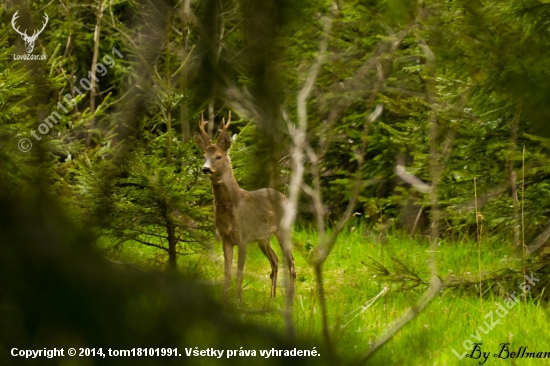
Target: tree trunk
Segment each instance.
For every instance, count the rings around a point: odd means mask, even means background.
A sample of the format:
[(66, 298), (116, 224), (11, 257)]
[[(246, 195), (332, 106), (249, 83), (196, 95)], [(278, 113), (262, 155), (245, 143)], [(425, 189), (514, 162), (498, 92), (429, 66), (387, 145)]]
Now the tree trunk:
[(176, 248), (177, 240), (175, 234), (175, 227), (172, 223), (168, 223), (167, 225), (168, 243), (169, 247), (168, 248), (168, 253), (169, 257), (168, 262), (170, 271), (177, 271), (177, 255)]
[(509, 156), (507, 160), (507, 170), (509, 178), (511, 190), (511, 196), (513, 208), (513, 217), (512, 221), (513, 229), (513, 245), (517, 247), (520, 243), (519, 207), (519, 202), (517, 194), (517, 183), (516, 181), (517, 173), (514, 168), (513, 160), (511, 155), (513, 154), (517, 147), (517, 135), (520, 117), (521, 113), (522, 103), (520, 102), (517, 107), (511, 126), (510, 139), (510, 149)]
[[(185, 35), (183, 38), (183, 42), (180, 63), (185, 63), (189, 53), (189, 48), (187, 42), (190, 30), (190, 24), (189, 20), (191, 16), (190, 4), (190, 0), (185, 0), (182, 4), (180, 15), (181, 22), (184, 27), (183, 31)], [(182, 142), (187, 142), (190, 138), (190, 126), (188, 112), (187, 98), (185, 95), (180, 105), (180, 121), (182, 132)], [(187, 67), (185, 67), (181, 70), (180, 79), (181, 94), (186, 95), (187, 89)]]
[[(91, 73), (90, 81), (91, 85), (90, 90), (90, 111), (92, 115), (95, 113), (96, 107), (95, 103), (96, 95), (96, 68), (98, 57), (99, 51), (100, 35), (101, 23), (103, 14), (104, 6), (104, 0), (99, 0), (98, 2), (97, 19), (94, 32), (94, 48), (90, 73)], [(90, 125), (90, 130), (87, 135), (86, 140), (86, 147), (90, 147), (93, 133), (92, 131), (95, 127), (95, 118), (92, 118)]]

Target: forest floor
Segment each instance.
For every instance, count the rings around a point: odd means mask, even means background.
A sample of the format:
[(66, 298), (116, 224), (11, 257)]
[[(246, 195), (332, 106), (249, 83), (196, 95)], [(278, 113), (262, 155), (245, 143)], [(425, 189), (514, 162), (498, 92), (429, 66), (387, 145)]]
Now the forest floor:
[[(521, 274), (522, 263), (506, 243), (488, 240), (482, 243), (479, 254), (477, 242), (465, 239), (440, 242), (438, 253), (438, 271), (441, 277), (454, 276), (475, 283), (482, 276), (508, 269), (516, 270), (518, 274), (508, 281), (507, 287), (496, 281), (489, 286), (482, 286), (483, 297), (480, 302), (479, 285), (458, 289), (446, 289), (429, 304), (427, 308), (407, 325), (372, 358), (372, 364), (427, 365), (483, 364), (488, 365), (535, 365), (550, 364), (548, 360), (526, 358), (527, 352), (550, 352), (550, 330), (548, 326), (549, 305), (541, 300), (546, 284), (531, 278), (531, 285)], [(428, 240), (395, 234), (390, 235), (381, 240), (375, 235), (359, 230), (349, 229), (341, 234), (335, 247), (324, 266), (324, 279), (331, 337), (337, 353), (343, 358), (353, 360), (363, 356), (375, 340), (422, 297), (429, 281), (430, 250)], [(243, 300), (238, 311), (242, 311), (243, 320), (284, 331), (284, 322), (280, 311), (255, 311), (284, 307), (283, 287), (286, 270), (278, 244), (273, 240), (272, 245), (280, 259), (278, 296), (272, 303), (270, 296), (270, 264), (254, 243), (248, 248), (243, 285)], [(293, 234), (295, 245), (294, 256), (297, 270), (296, 291), (293, 313), (297, 335), (322, 341), (322, 323), (313, 270), (306, 258), (317, 240), (315, 231), (299, 230)], [(221, 244), (216, 243), (212, 249), (196, 254), (177, 258), (180, 270), (211, 282), (215, 295), (221, 297), (223, 292), (223, 260)], [(158, 250), (131, 243), (126, 245), (119, 258), (146, 269), (160, 269), (167, 260)], [(237, 308), (234, 276), (233, 276), (230, 299)], [(522, 359), (511, 358), (512, 352), (523, 351), (520, 347), (527, 347)], [(473, 359), (464, 355), (471, 354), (474, 343), (482, 343), (473, 354)], [(511, 301), (514, 287), (517, 302)], [(390, 274), (384, 275), (384, 267)]]

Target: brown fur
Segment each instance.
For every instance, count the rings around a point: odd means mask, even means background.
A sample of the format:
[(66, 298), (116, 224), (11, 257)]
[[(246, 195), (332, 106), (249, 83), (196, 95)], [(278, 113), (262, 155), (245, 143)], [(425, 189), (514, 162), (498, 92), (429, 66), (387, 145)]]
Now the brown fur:
[(267, 188), (254, 191), (247, 191), (240, 188), (234, 177), (228, 153), (231, 141), (229, 136), (225, 132), (230, 122), (226, 124), (215, 145), (211, 144), (204, 130), (204, 119), (201, 124), (201, 135), (195, 133), (195, 139), (197, 143), (205, 152), (205, 163), (203, 167), (203, 172), (207, 173), (211, 181), (214, 196), (215, 224), (216, 230), (223, 243), (225, 268), (224, 297), (227, 301), (233, 255), (233, 247), (238, 246), (237, 293), (240, 302), (242, 291), (242, 282), (247, 244), (257, 242), (260, 248), (269, 261), (272, 269), (271, 276), (272, 281), (271, 296), (275, 297), (278, 266), (278, 259), (270, 244), (270, 239), (272, 235), (276, 236), (280, 244), (289, 269), (290, 277), (290, 297), (294, 292), (295, 266), (290, 247), (284, 247), (280, 225), (287, 199), (282, 193)]

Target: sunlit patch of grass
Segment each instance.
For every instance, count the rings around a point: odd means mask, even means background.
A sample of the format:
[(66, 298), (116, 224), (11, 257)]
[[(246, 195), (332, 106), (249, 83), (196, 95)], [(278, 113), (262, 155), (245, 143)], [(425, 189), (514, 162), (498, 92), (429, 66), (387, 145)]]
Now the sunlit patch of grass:
[[(427, 240), (394, 233), (382, 240), (360, 227), (355, 230), (347, 230), (340, 235), (334, 250), (323, 267), (331, 337), (338, 353), (346, 358), (355, 358), (365, 354), (371, 343), (420, 298), (428, 286), (424, 283), (410, 290), (399, 283), (391, 282), (371, 268), (372, 259), (389, 269), (394, 269), (402, 264), (415, 273), (427, 284), (429, 277), (429, 244)], [(507, 312), (503, 318), (493, 315), (499, 322), (486, 334), (476, 330), (480, 325), (484, 327), (487, 314), (505, 299), (498, 294), (486, 292), (481, 310), (479, 299), (475, 294), (454, 290), (444, 290), (420, 315), (404, 328), (373, 357), (373, 364), (427, 365), (451, 365), (475, 361), (465, 357), (461, 362), (452, 350), (462, 355), (465, 351), (463, 344), (469, 341), (483, 343), (483, 351), (491, 351), (491, 359), (485, 364), (494, 364), (501, 343), (510, 342), (510, 349), (516, 350), (521, 346), (528, 346), (529, 350), (550, 351), (547, 307), (529, 296), (526, 307), (522, 301)], [(284, 277), (287, 272), (278, 243), (274, 239), (272, 245), (278, 255), (280, 264), (277, 299), (270, 300), (269, 262), (254, 243), (248, 247), (243, 286), (243, 301), (238, 308), (235, 287), (236, 257), (234, 261), (233, 279), (230, 296), (232, 304), (245, 320), (284, 331), (284, 322), (280, 310), (284, 308)], [(308, 260), (317, 244), (316, 232), (302, 229), (293, 234), (295, 245), (294, 255), (297, 270), (296, 291), (293, 314), (297, 335), (316, 338), (321, 345), (321, 315), (313, 270)], [(438, 265), (440, 276), (453, 275), (476, 279), (478, 266), (477, 243), (464, 239), (456, 242), (442, 241), (438, 247)], [(221, 298), (223, 291), (223, 258), (220, 244), (196, 255), (180, 256), (178, 262), (180, 270), (200, 278), (211, 285), (214, 293)], [(483, 244), (481, 256), (481, 268), (485, 273), (505, 268), (520, 268), (522, 261), (516, 260), (506, 244), (486, 238)], [(134, 243), (127, 243), (118, 258), (149, 270), (164, 268), (167, 259), (164, 252)], [(545, 362), (535, 359), (521, 359), (521, 365), (539, 365)], [(518, 288), (523, 279), (518, 275)], [(510, 359), (497, 362), (510, 363)]]

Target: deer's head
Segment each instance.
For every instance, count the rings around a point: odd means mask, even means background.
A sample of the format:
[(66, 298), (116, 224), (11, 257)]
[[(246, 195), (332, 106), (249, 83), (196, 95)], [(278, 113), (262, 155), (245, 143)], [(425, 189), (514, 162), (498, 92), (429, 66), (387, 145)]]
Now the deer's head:
[(44, 16), (45, 20), (41, 29), (38, 31), (35, 30), (31, 36), (26, 35), (27, 29), (23, 32), (19, 31), (19, 26), (16, 27), (15, 21), (18, 17), (18, 11), (16, 11), (12, 18), (11, 24), (13, 28), (17, 33), (21, 35), (25, 43), (25, 46), (27, 53), (32, 53), (35, 45), (35, 42), (38, 36), (45, 28), (47, 24), (49, 19), (46, 13)]
[(224, 118), (221, 132), (215, 144), (213, 144), (204, 129), (204, 127), (208, 122), (204, 120), (203, 114), (201, 117), (201, 121), (199, 125), (200, 134), (195, 132), (194, 136), (195, 140), (198, 145), (204, 152), (204, 157), (205, 161), (201, 171), (205, 174), (212, 175), (213, 177), (222, 175), (225, 172), (231, 169), (228, 153), (231, 143), (231, 139), (227, 131), (231, 121), (231, 113), (229, 112), (228, 122), (226, 124)]

